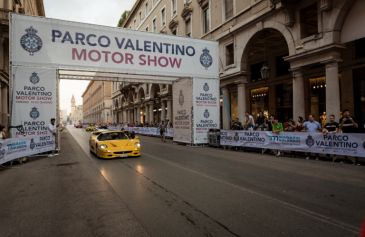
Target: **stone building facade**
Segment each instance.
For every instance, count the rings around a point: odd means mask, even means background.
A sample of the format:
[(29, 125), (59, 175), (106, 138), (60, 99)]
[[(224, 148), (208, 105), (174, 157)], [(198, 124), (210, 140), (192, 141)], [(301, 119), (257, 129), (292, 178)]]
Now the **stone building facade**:
[(112, 91), (112, 82), (104, 81), (90, 81), (85, 91), (82, 96), (83, 100), (83, 106), (82, 104), (83, 112), (83, 121), (87, 123), (102, 124), (112, 123), (112, 113), (111, 109), (112, 103), (111, 97)]
[(43, 0), (1, 0), (0, 3), (0, 124), (8, 125), (9, 121), (9, 106), (10, 108), (9, 99), (9, 13), (11, 12), (28, 15), (35, 16), (45, 16)]
[[(238, 118), (243, 122), (245, 110), (255, 115), (260, 111), (277, 116), (282, 121), (312, 114), (318, 119), (323, 114), (334, 114), (338, 120), (342, 109), (350, 109), (363, 129), (365, 118), (365, 47), (365, 28), (361, 26), (365, 21), (365, 1), (359, 0), (188, 0), (181, 1), (168, 0), (137, 0), (122, 26), (130, 29), (219, 41), (220, 59), (221, 117), (223, 128), (229, 128), (231, 119)], [(113, 88), (113, 102), (114, 120), (126, 122), (137, 121), (155, 121), (167, 119), (166, 104), (159, 101), (171, 101), (171, 86), (158, 84), (116, 84)], [(125, 111), (130, 114), (124, 117)]]

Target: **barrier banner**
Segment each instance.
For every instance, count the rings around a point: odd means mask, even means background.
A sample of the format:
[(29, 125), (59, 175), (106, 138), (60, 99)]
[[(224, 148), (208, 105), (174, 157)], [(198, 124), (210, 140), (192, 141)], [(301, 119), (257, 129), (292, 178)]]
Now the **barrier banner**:
[[(135, 133), (137, 134), (155, 136), (160, 136), (160, 133), (159, 128), (153, 127), (128, 127), (124, 130), (136, 132)], [(168, 137), (173, 137), (174, 135), (174, 129), (172, 128), (167, 128), (165, 132), (165, 136)], [(112, 127), (107, 128), (110, 130), (121, 130), (113, 127)]]
[(275, 134), (271, 132), (261, 131), (226, 130), (221, 130), (220, 143), (223, 146), (233, 146), (258, 148), (283, 150), (305, 152), (327, 154), (342, 155), (358, 157), (365, 157), (365, 134), (347, 134), (343, 133), (329, 134), (317, 133), (295, 132), (282, 132), (278, 134)]
[(11, 123), (12, 126), (23, 125), (24, 129), (24, 134), (14, 129), (12, 131), (12, 137), (20, 137), (47, 136), (51, 136), (51, 134), (48, 130), (48, 126), (51, 118), (56, 118), (56, 69), (47, 69), (23, 67), (12, 67), (14, 82)]
[(52, 136), (40, 136), (38, 137), (14, 138), (0, 140), (0, 164), (2, 164), (18, 158), (32, 155), (49, 151), (55, 149), (55, 142)]

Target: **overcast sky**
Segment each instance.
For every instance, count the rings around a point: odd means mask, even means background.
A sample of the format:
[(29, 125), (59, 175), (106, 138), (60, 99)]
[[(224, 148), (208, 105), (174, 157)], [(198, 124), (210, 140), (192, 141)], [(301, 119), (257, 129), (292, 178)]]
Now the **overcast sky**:
[[(46, 17), (79, 22), (110, 26), (116, 26), (122, 13), (126, 10), (130, 10), (136, 0), (43, 0), (45, 9)], [(88, 83), (88, 81), (61, 80), (60, 85), (60, 95), (61, 99), (60, 104), (61, 109), (67, 109), (70, 113), (70, 103), (72, 95), (75, 95), (76, 103), (78, 105), (82, 104), (82, 100), (81, 96), (85, 89)]]

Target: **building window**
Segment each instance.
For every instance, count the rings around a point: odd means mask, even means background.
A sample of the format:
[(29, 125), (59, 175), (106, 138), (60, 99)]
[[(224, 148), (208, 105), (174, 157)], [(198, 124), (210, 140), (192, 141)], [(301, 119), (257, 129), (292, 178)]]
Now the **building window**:
[(226, 57), (226, 66), (234, 64), (234, 45), (235, 44), (231, 43), (227, 45), (226, 45), (225, 49)]
[(149, 27), (147, 26), (145, 29), (146, 33), (147, 32), (149, 31)]
[(156, 18), (154, 18), (152, 22), (152, 28), (153, 32), (156, 32), (157, 30), (156, 22)]
[(210, 19), (209, 8), (209, 4), (204, 8), (202, 9), (203, 25), (203, 33), (205, 34), (209, 32), (210, 28)]
[(305, 38), (309, 36), (314, 35), (318, 33), (318, 11), (317, 2), (313, 4), (300, 10), (300, 22), (301, 34), (301, 38)]
[(177, 28), (173, 28), (171, 31), (172, 35), (177, 35)]
[(145, 16), (147, 16), (149, 11), (148, 6), (149, 8), (148, 2), (146, 2), (145, 5)]
[(225, 20), (229, 19), (229, 18), (233, 17), (233, 0), (224, 0), (224, 6)]
[(134, 21), (134, 29), (138, 28), (137, 27), (136, 23), (136, 19), (134, 19), (133, 23)]
[(164, 7), (161, 11), (161, 25), (164, 26), (165, 26), (166, 22), (166, 14), (165, 9)]
[(139, 12), (139, 18), (141, 22), (142, 20), (142, 12)]
[(189, 18), (185, 20), (185, 34), (187, 37), (191, 37), (191, 19), (189, 16)]
[(172, 8), (171, 6), (172, 10), (172, 16), (175, 16), (177, 13), (177, 4), (176, 0), (171, 0), (171, 2)]

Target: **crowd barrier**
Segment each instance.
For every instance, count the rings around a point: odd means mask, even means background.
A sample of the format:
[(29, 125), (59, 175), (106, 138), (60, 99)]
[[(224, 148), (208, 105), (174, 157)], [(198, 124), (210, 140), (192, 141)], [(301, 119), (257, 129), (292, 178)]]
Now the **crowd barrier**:
[(18, 138), (12, 138), (0, 140), (0, 164), (1, 164), (23, 157), (50, 151), (55, 149), (55, 142), (52, 136), (42, 136), (40, 137)]
[[(344, 156), (365, 157), (365, 134), (347, 134), (343, 133), (329, 134), (316, 133), (296, 132), (282, 132), (278, 134), (266, 131), (225, 130), (220, 130), (220, 137), (219, 142), (220, 146), (242, 147), (246, 147), (262, 149), (269, 149), (287, 151), (293, 151), (313, 153), (339, 155)], [(2, 164), (21, 157), (37, 154), (53, 150), (55, 147), (55, 141), (49, 136), (42, 137), (20, 138), (13, 138), (0, 140), (0, 164)], [(153, 136), (160, 136), (160, 129), (155, 127), (125, 127), (124, 130), (132, 131), (137, 134)], [(164, 136), (173, 138), (174, 134), (173, 128), (168, 128)], [(110, 130), (119, 130), (122, 128), (116, 125), (115, 127), (109, 127)]]
[[(219, 146), (246, 147), (264, 149), (268, 149), (286, 151), (295, 151), (309, 153), (328, 154), (346, 156), (365, 157), (365, 134), (353, 133), (354, 134), (336, 133), (330, 133), (326, 134), (320, 133), (294, 132), (280, 132), (279, 134), (266, 131), (227, 130), (220, 130), (219, 135)], [(138, 134), (154, 136), (160, 136), (159, 132), (159, 128), (151, 127), (127, 127), (126, 130), (133, 131)], [(165, 134), (168, 137), (173, 137), (173, 128), (167, 130)], [(121, 129), (116, 127), (115, 127), (115, 129)]]
[(359, 134), (331, 133), (327, 134), (319, 133), (295, 132), (280, 132), (278, 134), (266, 131), (255, 131), (233, 130), (220, 130), (220, 142), (221, 146), (248, 147), (254, 148), (269, 149), (288, 151), (293, 151), (324, 154), (329, 154), (345, 156), (365, 157), (365, 134)]

